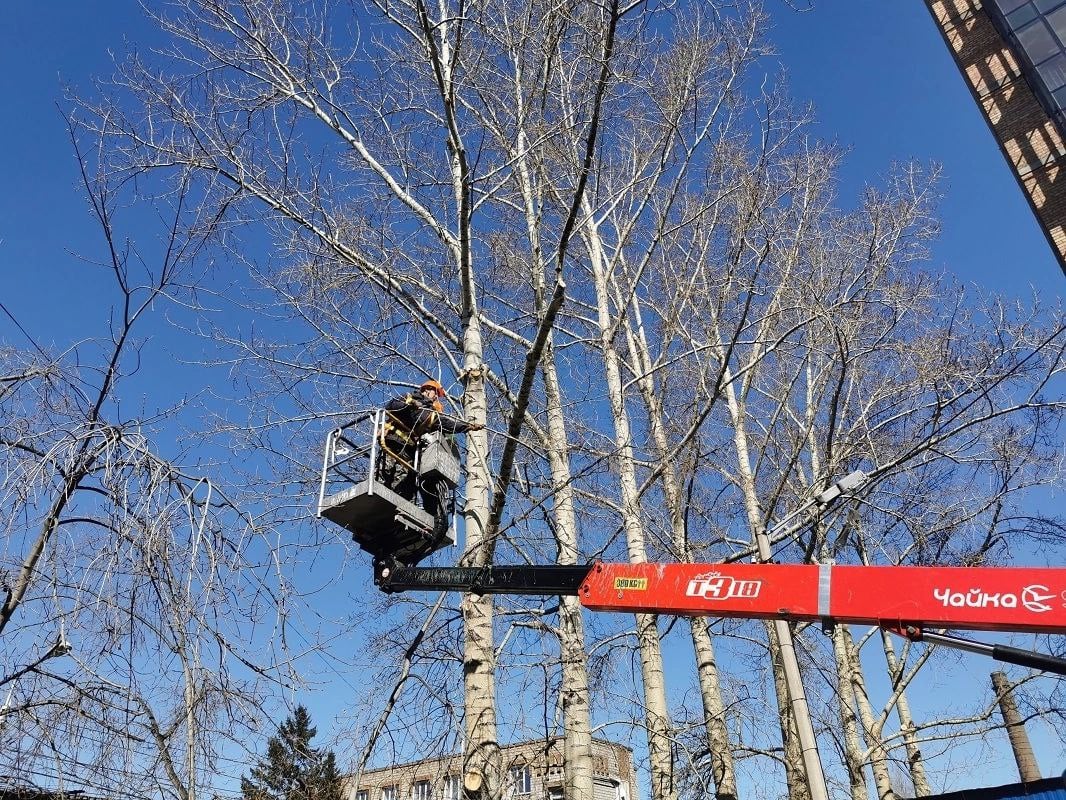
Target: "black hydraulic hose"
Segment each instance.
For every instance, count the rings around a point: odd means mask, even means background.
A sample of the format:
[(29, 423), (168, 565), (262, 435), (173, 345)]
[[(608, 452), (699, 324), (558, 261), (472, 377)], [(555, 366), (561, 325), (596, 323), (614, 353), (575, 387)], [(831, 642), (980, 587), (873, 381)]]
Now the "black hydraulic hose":
[(1059, 658), (1048, 654), (1034, 652), (1003, 645), (993, 645), (991, 655), (995, 660), (1066, 676), (1066, 659)]
[(909, 638), (916, 641), (924, 641), (991, 657), (995, 660), (1035, 669), (1059, 675), (1066, 675), (1066, 660), (1055, 656), (1021, 649), (1005, 645), (995, 645), (974, 641), (940, 633), (925, 632), (910, 626), (904, 633)]

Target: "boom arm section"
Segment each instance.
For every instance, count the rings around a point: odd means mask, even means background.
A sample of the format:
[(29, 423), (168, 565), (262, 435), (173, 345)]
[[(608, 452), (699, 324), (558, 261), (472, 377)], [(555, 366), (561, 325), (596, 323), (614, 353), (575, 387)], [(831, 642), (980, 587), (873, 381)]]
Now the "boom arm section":
[(528, 565), (469, 567), (408, 567), (392, 561), (379, 560), (374, 563), (375, 583), (387, 594), (410, 590), (429, 590), (462, 591), (477, 594), (505, 594), (539, 596), (576, 595), (594, 565), (590, 564), (572, 566), (562, 565)]
[(965, 629), (1041, 633), (1066, 633), (1066, 569), (854, 566), (758, 564), (606, 564), (596, 564), (578, 595), (583, 605), (594, 610), (664, 613), (668, 614), (854, 623), (904, 630), (908, 627)]
[(958, 629), (1066, 634), (1066, 568), (887, 567), (765, 564), (599, 563), (576, 566), (540, 566), (524, 565), (446, 568), (408, 567), (384, 559), (375, 562), (375, 581), (384, 592), (415, 590), (458, 590), (480, 594), (577, 595), (584, 606), (595, 611), (659, 613), (677, 615), (821, 622), (825, 627), (839, 622), (879, 626), (914, 640), (923, 640), (988, 655), (999, 660), (1066, 675), (1066, 660), (999, 645), (988, 645), (926, 631), (930, 629)]

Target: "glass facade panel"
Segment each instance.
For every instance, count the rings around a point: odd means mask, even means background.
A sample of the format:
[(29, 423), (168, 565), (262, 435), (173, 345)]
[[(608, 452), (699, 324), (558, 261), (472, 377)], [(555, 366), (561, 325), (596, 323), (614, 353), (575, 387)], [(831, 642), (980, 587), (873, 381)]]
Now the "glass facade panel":
[(1018, 32), (1018, 39), (1030, 60), (1034, 65), (1038, 65), (1062, 50), (1048, 27), (1041, 19), (1032, 24)]
[(1018, 57), (1025, 77), (1040, 102), (1066, 136), (1066, 0), (995, 0), (984, 6), (989, 17)]
[(1028, 0), (995, 0), (996, 4), (1001, 12), (1004, 14), (1008, 14), (1026, 3)]
[(1060, 53), (1042, 64), (1038, 69), (1040, 76), (1044, 81), (1048, 89), (1052, 91), (1056, 90), (1066, 84), (1066, 55)]
[(1038, 13), (1032, 5), (1027, 4), (1006, 17), (1011, 29), (1017, 31), (1038, 17)]
[(1046, 18), (1062, 44), (1066, 44), (1066, 6), (1063, 6), (1058, 9), (1048, 14)]

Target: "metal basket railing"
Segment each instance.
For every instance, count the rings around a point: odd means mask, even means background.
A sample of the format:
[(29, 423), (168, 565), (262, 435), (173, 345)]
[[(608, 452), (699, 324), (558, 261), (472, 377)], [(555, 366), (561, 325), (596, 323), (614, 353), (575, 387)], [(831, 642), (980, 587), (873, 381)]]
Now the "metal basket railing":
[(372, 484), (375, 479), (375, 466), (378, 460), (379, 440), (384, 420), (384, 410), (378, 410), (358, 415), (346, 424), (329, 432), (326, 437), (320, 481), (317, 514), (321, 518), (326, 499), (334, 493), (331, 489), (345, 488), (366, 480)]

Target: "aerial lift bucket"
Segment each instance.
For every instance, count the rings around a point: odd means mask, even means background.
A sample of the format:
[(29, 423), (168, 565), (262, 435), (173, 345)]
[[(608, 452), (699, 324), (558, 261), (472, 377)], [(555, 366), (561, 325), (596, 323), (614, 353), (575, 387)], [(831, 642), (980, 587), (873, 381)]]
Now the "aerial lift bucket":
[[(393, 560), (402, 564), (412, 565), (434, 552), (454, 543), (454, 526), (451, 519), (460, 466), (458, 455), (452, 442), (438, 433), (424, 437), (411, 463), (390, 450), (384, 433), (389, 412), (379, 410), (373, 413), (361, 415), (348, 424), (330, 432), (326, 439), (320, 483), (317, 514), (349, 531), (354, 541), (377, 560)], [(444, 530), (438, 530), (433, 515), (422, 506), (394, 490), (387, 478), (397, 470), (410, 470), (417, 495), (434, 488), (449, 518)]]

